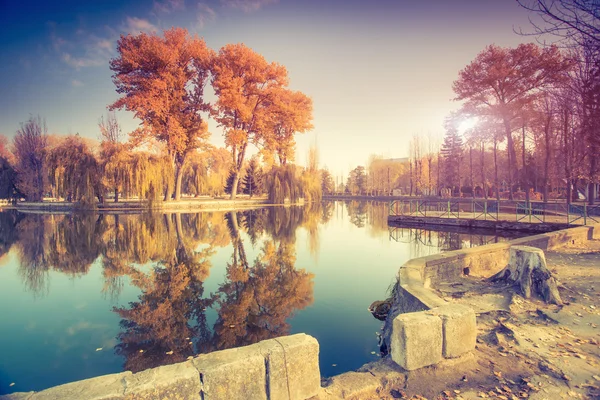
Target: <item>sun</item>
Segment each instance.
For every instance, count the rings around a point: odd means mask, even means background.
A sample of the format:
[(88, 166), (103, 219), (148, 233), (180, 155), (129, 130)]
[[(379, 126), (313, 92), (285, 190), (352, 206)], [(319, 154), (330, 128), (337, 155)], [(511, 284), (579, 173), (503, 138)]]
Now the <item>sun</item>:
[(477, 117), (470, 117), (472, 118), (467, 118), (462, 121), (458, 126), (458, 130), (461, 134), (475, 127), (478, 121), (477, 122)]

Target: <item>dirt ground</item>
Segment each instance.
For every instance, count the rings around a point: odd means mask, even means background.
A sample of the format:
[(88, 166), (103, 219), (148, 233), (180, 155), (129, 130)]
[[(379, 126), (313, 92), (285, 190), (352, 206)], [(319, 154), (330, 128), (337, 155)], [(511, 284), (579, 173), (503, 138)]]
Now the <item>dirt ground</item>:
[(415, 371), (401, 372), (389, 358), (366, 365), (361, 370), (334, 377), (326, 382), (318, 399), (325, 400), (340, 398), (357, 399), (482, 399), (600, 399), (600, 240), (586, 242), (585, 247), (569, 247), (546, 253), (547, 265), (558, 280), (563, 306), (549, 305), (538, 299), (525, 299), (518, 294), (516, 289), (483, 280), (468, 278), (438, 288), (440, 296), (447, 300), (472, 306), (477, 314), (478, 337), (475, 351), (461, 358)]

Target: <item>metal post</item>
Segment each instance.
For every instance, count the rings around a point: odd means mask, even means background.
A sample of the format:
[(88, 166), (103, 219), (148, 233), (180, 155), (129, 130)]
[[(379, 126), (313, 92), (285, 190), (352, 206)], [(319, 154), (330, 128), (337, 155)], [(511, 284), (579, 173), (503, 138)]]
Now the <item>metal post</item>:
[(587, 203), (584, 203), (584, 225), (587, 225)]
[(487, 200), (485, 200), (484, 203), (484, 220), (486, 220), (487, 214)]

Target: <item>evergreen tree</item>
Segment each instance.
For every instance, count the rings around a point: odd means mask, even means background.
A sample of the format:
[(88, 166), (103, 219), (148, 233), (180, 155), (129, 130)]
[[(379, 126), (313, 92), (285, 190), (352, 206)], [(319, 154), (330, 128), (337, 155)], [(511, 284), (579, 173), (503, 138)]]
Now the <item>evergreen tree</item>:
[(243, 194), (249, 194), (251, 198), (253, 195), (260, 195), (262, 192), (262, 171), (257, 162), (256, 158), (252, 158), (250, 161), (246, 170), (246, 173), (242, 181)]
[(441, 156), (443, 165), (442, 174), (442, 183), (444, 187), (453, 187), (456, 185), (460, 188), (460, 165), (462, 158), (463, 146), (462, 139), (455, 127), (449, 127), (446, 132), (441, 150)]
[[(231, 170), (230, 169), (226, 182), (224, 190), (226, 194), (231, 194), (231, 191), (235, 176), (235, 171)], [(238, 179), (237, 191), (235, 192), (240, 192), (242, 187), (242, 181)]]

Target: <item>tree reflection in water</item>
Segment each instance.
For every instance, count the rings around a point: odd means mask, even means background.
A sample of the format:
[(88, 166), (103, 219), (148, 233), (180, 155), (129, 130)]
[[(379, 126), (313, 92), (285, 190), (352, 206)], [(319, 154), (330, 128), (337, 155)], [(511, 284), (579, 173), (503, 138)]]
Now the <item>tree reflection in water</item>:
[[(311, 207), (272, 208), (226, 213), (115, 215), (99, 214), (45, 215), (1, 214), (0, 256), (14, 246), (20, 262), (19, 271), (26, 288), (38, 296), (43, 296), (48, 289), (48, 272), (55, 271), (75, 277), (87, 274), (95, 261), (101, 268), (105, 282), (103, 292), (116, 302), (126, 279), (141, 291), (137, 301), (112, 309), (121, 319), (115, 352), (125, 358), (125, 370), (138, 371), (165, 364), (181, 361), (194, 354), (248, 344), (289, 333), (288, 320), (296, 310), (302, 309), (313, 302), (313, 275), (302, 269), (296, 269), (296, 232), (299, 227), (306, 227), (311, 241), (318, 242), (318, 225), (324, 215), (330, 215), (318, 205)], [(227, 266), (225, 279), (215, 293), (207, 293), (204, 284), (210, 273), (211, 259), (217, 248), (231, 246), (232, 254)], [(259, 255), (253, 260), (247, 260), (246, 245), (260, 246)], [(217, 320), (212, 328), (207, 325), (206, 312), (210, 307), (217, 312)]]
[[(324, 202), (303, 207), (277, 207), (226, 213), (117, 215), (103, 214), (45, 215), (26, 215), (15, 213), (0, 213), (0, 259), (13, 247), (20, 262), (19, 273), (28, 289), (36, 296), (43, 296), (48, 289), (48, 272), (55, 271), (75, 277), (87, 274), (94, 263), (103, 270), (104, 294), (116, 303), (126, 282), (142, 291), (136, 301), (112, 309), (121, 319), (115, 352), (124, 357), (125, 370), (138, 371), (164, 364), (182, 361), (195, 354), (244, 345), (290, 333), (288, 321), (293, 314), (313, 303), (313, 274), (296, 265), (296, 244), (299, 227), (305, 229), (308, 248), (314, 258), (318, 257), (321, 225), (328, 222), (341, 203)], [(365, 226), (372, 237), (387, 232), (387, 203), (351, 202), (344, 203), (349, 220), (358, 227)], [(225, 278), (214, 293), (208, 293), (205, 286), (217, 248), (231, 248), (231, 256), (226, 266)], [(465, 240), (457, 234), (435, 234), (442, 249), (460, 247)], [(209, 326), (206, 315), (207, 309), (217, 314), (214, 326)], [(248, 254), (258, 254), (254, 259), (248, 259)]]

